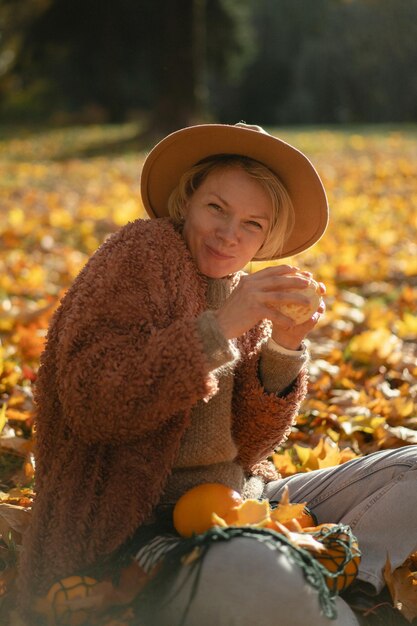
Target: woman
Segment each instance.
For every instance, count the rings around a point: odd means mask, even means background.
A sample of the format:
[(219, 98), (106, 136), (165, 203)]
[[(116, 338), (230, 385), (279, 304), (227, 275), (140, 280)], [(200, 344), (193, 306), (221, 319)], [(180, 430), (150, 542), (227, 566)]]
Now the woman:
[[(247, 277), (241, 271), (251, 259), (280, 259), (306, 250), (322, 236), (327, 224), (327, 202), (321, 182), (311, 163), (294, 148), (255, 127), (242, 125), (204, 125), (183, 129), (165, 138), (148, 156), (142, 172), (142, 198), (151, 220), (131, 222), (108, 240), (90, 260), (64, 298), (51, 324), (37, 384), (37, 494), (21, 567), (22, 586), (34, 597), (45, 594), (54, 581), (77, 572), (85, 572), (116, 554), (144, 529), (152, 532), (130, 552), (144, 568), (169, 553), (170, 534), (154, 552), (154, 535), (182, 493), (203, 482), (221, 482), (249, 497), (279, 498), (286, 483), (293, 501), (307, 501), (320, 522), (342, 521), (353, 525), (365, 554), (360, 577), (380, 590), (387, 538), (381, 530), (381, 500), (386, 521), (397, 522), (398, 507), (392, 507), (415, 475), (416, 449), (377, 455), (330, 470), (281, 480), (266, 458), (287, 436), (306, 391), (307, 352), (303, 340), (324, 312), (323, 303), (300, 325), (279, 311), (285, 303), (308, 308), (311, 304), (307, 290), (312, 275), (288, 265), (267, 268)], [(335, 623), (322, 614), (315, 589), (305, 582), (302, 572), (283, 551), (271, 551), (262, 543), (243, 537), (222, 545), (214, 545), (204, 559), (200, 580), (187, 616), (187, 624), (271, 625), (305, 623), (306, 610), (313, 624)], [(159, 598), (153, 609), (154, 624), (174, 624), (181, 618), (189, 593), (182, 569), (170, 587), (177, 597)], [(391, 560), (397, 566), (416, 546), (409, 529), (395, 545)], [(338, 597), (338, 624), (358, 623), (347, 605)], [(407, 519), (417, 520), (416, 503), (407, 503)]]

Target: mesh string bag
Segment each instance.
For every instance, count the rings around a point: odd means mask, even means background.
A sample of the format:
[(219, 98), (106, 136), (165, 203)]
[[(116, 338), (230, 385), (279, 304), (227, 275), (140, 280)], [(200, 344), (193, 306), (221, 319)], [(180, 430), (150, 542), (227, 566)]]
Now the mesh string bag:
[(321, 553), (313, 555), (323, 567), (323, 575), (329, 588), (333, 592), (339, 592), (343, 591), (349, 587), (357, 577), (360, 561), (361, 553), (356, 539), (352, 533), (349, 526), (338, 525), (336, 526), (323, 524), (315, 531), (312, 530), (311, 535), (317, 540), (325, 546), (325, 550)]
[(86, 608), (81, 608), (74, 606), (78, 600), (85, 599), (91, 595), (98, 581), (88, 576), (78, 576), (74, 575), (57, 581), (50, 589), (40, 608), (43, 615), (47, 617), (48, 624), (64, 626), (84, 626), (88, 624), (92, 613)]

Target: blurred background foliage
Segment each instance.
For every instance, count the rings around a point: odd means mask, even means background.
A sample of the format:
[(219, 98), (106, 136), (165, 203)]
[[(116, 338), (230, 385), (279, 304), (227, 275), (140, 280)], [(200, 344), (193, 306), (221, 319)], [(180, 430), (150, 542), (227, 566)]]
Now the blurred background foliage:
[(144, 130), (161, 133), (199, 121), (237, 122), (236, 111), (241, 119), (268, 125), (326, 123), (412, 122), (417, 120), (417, 0), (0, 0), (0, 115), (8, 122), (47, 121), (52, 123), (141, 121)]

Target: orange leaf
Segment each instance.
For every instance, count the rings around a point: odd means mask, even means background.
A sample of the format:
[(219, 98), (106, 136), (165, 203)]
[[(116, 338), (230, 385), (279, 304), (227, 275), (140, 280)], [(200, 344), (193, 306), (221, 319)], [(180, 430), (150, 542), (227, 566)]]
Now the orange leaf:
[(410, 623), (417, 615), (417, 573), (413, 572), (405, 565), (393, 570), (388, 556), (383, 572), (385, 581), (390, 592), (393, 601), (394, 607), (398, 609)]

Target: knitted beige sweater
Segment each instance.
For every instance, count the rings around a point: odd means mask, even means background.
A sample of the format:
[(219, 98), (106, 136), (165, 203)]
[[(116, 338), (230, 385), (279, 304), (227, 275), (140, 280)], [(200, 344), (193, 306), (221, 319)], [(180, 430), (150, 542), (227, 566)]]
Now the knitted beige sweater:
[[(161, 505), (175, 503), (184, 492), (198, 484), (206, 482), (219, 482), (227, 485), (241, 493), (246, 497), (257, 498), (262, 495), (264, 484), (262, 477), (245, 477), (242, 467), (236, 462), (237, 448), (231, 434), (233, 379), (233, 370), (240, 357), (235, 341), (225, 339), (218, 326), (214, 312), (229, 296), (233, 288), (233, 281), (228, 278), (222, 279), (210, 279), (208, 283), (207, 302), (209, 309), (199, 316), (198, 325), (210, 366), (218, 381), (218, 393), (208, 401), (200, 400), (192, 410), (190, 426), (183, 436), (172, 474), (169, 478), (161, 500)], [(271, 340), (264, 345), (260, 362), (260, 377), (266, 391), (278, 394), (291, 384), (307, 361), (306, 351), (279, 351), (271, 346)]]

